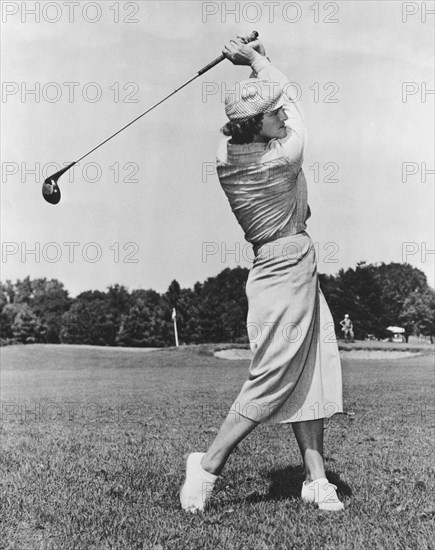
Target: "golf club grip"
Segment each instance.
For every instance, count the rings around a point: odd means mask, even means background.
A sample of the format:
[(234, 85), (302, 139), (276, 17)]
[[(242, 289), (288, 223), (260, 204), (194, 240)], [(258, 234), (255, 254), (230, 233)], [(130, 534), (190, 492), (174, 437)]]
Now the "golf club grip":
[[(221, 62), (225, 59), (225, 57), (222, 53), (221, 55), (204, 67), (199, 71), (198, 71), (197, 75), (199, 76), (203, 74)], [(252, 42), (258, 39), (259, 34), (257, 31), (253, 31), (249, 37), (249, 38), (248, 42)]]

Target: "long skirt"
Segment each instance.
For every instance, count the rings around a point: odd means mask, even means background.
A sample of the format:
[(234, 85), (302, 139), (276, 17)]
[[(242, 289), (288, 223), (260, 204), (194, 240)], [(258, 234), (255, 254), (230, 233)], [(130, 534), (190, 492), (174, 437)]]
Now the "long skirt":
[(246, 286), (248, 309), (247, 326), (251, 349), (254, 353), (249, 369), (249, 376), (230, 409), (256, 422), (279, 423), (290, 423), (325, 418), (342, 411), (342, 385), (340, 360), (332, 316), (318, 282), (315, 250), (311, 239), (306, 232), (281, 238), (254, 248), (255, 257)]

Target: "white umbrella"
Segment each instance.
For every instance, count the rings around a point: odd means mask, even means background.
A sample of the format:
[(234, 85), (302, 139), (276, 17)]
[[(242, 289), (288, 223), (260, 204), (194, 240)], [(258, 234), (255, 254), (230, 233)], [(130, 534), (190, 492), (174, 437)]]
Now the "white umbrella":
[(392, 332), (395, 333), (404, 333), (405, 331), (405, 329), (400, 327), (394, 326), (391, 326), (387, 327), (387, 330)]

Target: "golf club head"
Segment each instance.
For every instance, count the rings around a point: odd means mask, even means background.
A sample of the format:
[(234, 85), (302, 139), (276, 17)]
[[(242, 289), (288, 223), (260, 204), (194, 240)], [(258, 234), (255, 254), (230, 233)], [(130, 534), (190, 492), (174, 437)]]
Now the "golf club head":
[(61, 194), (60, 189), (57, 183), (58, 179), (68, 170), (76, 163), (74, 162), (68, 166), (45, 179), (42, 188), (42, 194), (45, 200), (51, 204), (58, 204), (61, 198)]
[(43, 196), (46, 201), (52, 204), (58, 204), (60, 200), (61, 196), (60, 190), (54, 178), (50, 177), (45, 180), (43, 184), (42, 191)]

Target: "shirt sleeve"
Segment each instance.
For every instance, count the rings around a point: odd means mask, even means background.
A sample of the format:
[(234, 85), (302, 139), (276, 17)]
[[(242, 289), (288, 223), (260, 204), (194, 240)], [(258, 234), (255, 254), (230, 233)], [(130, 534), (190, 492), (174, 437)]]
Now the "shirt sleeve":
[(291, 96), (293, 88), (288, 78), (264, 56), (255, 60), (252, 65), (253, 75), (260, 79), (274, 83), (281, 86), (284, 90), (285, 103), (283, 108), (288, 118), (285, 122), (287, 133), (285, 138), (274, 140), (274, 146), (282, 148), (282, 154), (290, 158), (291, 161), (296, 161), (303, 158), (306, 142), (306, 131), (302, 109), (299, 99)]

